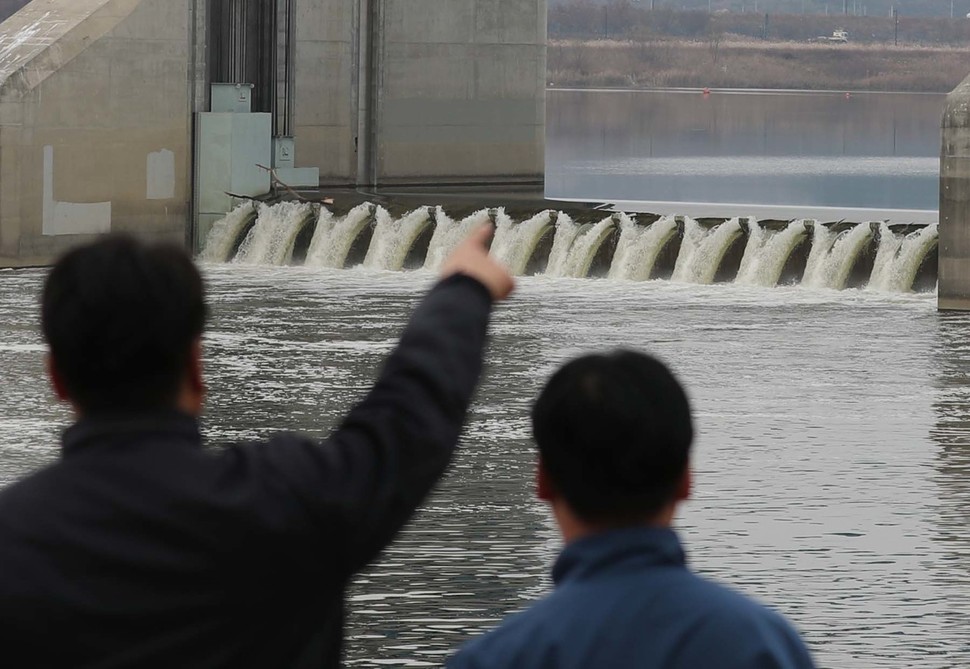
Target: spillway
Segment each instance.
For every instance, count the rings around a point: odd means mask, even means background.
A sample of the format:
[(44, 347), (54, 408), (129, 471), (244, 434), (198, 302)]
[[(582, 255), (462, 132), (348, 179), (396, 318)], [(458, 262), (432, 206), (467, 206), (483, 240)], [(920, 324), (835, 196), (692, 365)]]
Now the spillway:
[(490, 251), (517, 275), (532, 273), (553, 277), (582, 278), (594, 275), (617, 281), (648, 281), (664, 276), (679, 282), (701, 284), (730, 281), (740, 285), (769, 287), (788, 282), (825, 290), (858, 287), (881, 291), (906, 292), (917, 288), (932, 290), (936, 280), (937, 225), (892, 225), (882, 222), (757, 221), (753, 218), (695, 219), (684, 216), (652, 216), (647, 224), (628, 214), (584, 212), (578, 221), (569, 214), (549, 210), (516, 219), (503, 209), (481, 209), (461, 218), (453, 218), (441, 207), (420, 207), (397, 217), (378, 205), (362, 204), (341, 215), (317, 204), (283, 202), (273, 205), (242, 205), (213, 225), (200, 256), (201, 261), (280, 265), (303, 261), (306, 266), (336, 268), (359, 266), (376, 270), (439, 269), (446, 256), (477, 226), (491, 220), (497, 227)]

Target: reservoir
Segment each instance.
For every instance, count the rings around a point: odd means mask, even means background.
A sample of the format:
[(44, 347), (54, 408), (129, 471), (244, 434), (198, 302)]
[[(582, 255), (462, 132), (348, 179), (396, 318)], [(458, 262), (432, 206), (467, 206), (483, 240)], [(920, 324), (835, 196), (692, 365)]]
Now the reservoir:
[[(682, 204), (708, 203), (750, 205), (735, 211), (710, 206), (704, 215), (745, 215), (745, 211), (776, 211), (793, 207), (818, 208), (847, 209), (936, 211), (938, 203), (941, 118), (945, 96), (940, 94), (846, 92), (713, 90), (706, 95), (696, 90), (549, 90), (547, 97), (547, 197), (666, 204), (659, 206), (639, 205), (636, 210), (690, 214)], [(888, 217), (926, 223), (936, 215), (919, 214)]]
[[(549, 588), (548, 570), (560, 546), (549, 515), (532, 494), (534, 455), (527, 422), (530, 401), (553, 368), (579, 352), (622, 346), (649, 350), (669, 361), (691, 393), (699, 435), (694, 455), (696, 493), (677, 521), (695, 569), (778, 607), (803, 632), (821, 667), (891, 668), (968, 666), (966, 620), (970, 613), (970, 411), (968, 316), (937, 314), (934, 295), (796, 286), (763, 287), (730, 283), (705, 285), (667, 280), (640, 281), (538, 276), (523, 278), (515, 298), (495, 312), (484, 378), (451, 472), (420, 514), (373, 568), (358, 578), (349, 594), (347, 666), (438, 666), (452, 648), (540, 596)], [(399, 334), (408, 312), (435, 276), (431, 272), (235, 264), (205, 265), (214, 317), (204, 347), (211, 394), (203, 430), (213, 444), (294, 428), (322, 438), (365, 390)], [(43, 377), (43, 349), (37, 331), (37, 301), (42, 271), (0, 272), (0, 365), (5, 379), (0, 394), (0, 486), (57, 457), (56, 440), (71, 416), (51, 399)]]

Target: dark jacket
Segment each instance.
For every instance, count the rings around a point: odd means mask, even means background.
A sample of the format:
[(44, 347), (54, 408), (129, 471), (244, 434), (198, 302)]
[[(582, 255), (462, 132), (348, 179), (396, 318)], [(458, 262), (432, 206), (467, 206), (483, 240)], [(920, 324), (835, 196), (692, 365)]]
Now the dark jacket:
[(470, 643), (448, 662), (449, 669), (517, 668), (522, 669), (810, 669), (814, 666), (800, 638), (781, 616), (728, 589), (704, 580), (687, 569), (684, 554), (674, 531), (666, 529), (636, 528), (605, 533), (572, 543), (562, 553), (554, 568), (555, 592), (526, 611), (514, 616), (496, 630)]
[(323, 444), (295, 434), (278, 434), (266, 443), (242, 443), (223, 450), (204, 450), (195, 420), (177, 413), (82, 420), (65, 432), (61, 460), (0, 493), (0, 652), (16, 667), (331, 667), (339, 664), (344, 592), (351, 576), (379, 554), (411, 516), (449, 464), (480, 371), (491, 299), (483, 285), (467, 277), (456, 276), (441, 282), (421, 303), (372, 390)]

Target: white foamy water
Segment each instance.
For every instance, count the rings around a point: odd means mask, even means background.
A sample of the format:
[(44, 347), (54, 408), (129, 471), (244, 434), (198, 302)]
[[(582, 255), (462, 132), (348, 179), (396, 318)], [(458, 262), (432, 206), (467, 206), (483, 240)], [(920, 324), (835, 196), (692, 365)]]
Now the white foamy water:
[(850, 273), (863, 247), (871, 241), (873, 233), (869, 224), (862, 223), (840, 233), (833, 232), (828, 227), (818, 224), (814, 226), (813, 242), (802, 283), (808, 287), (840, 289), (845, 287)]
[(749, 226), (749, 237), (736, 280), (737, 284), (770, 287), (776, 285), (792, 252), (806, 237), (807, 233), (804, 220), (791, 221), (784, 230), (773, 232), (752, 221)]
[(938, 244), (938, 232), (936, 223), (904, 236), (894, 234), (887, 224), (883, 223), (880, 226), (880, 241), (869, 286), (873, 290), (896, 292), (907, 291), (912, 287), (918, 270), (930, 251)]
[(639, 226), (628, 216), (624, 215), (619, 224), (621, 232), (616, 251), (608, 278), (613, 279), (646, 280), (650, 278), (658, 257), (668, 242), (677, 234), (677, 225), (673, 216), (664, 216), (648, 226)]
[(453, 220), (439, 207), (436, 212), (435, 219), (435, 230), (429, 246), (424, 269), (435, 270), (440, 268), (445, 259), (458, 244), (462, 241), (477, 227), (489, 221), (489, 215), (487, 210), (480, 210), (460, 221)]
[(503, 210), (500, 211), (496, 226), (495, 236), (491, 248), (491, 253), (508, 266), (513, 274), (517, 276), (524, 274), (537, 245), (544, 235), (549, 233), (552, 216), (552, 211), (544, 211), (537, 214), (530, 219), (520, 223), (514, 222)]
[(307, 203), (283, 202), (272, 206), (259, 204), (256, 223), (240, 246), (234, 261), (243, 264), (256, 264), (279, 265), (287, 264), (290, 260), (296, 238), (307, 219), (313, 215), (313, 206)]
[(208, 234), (199, 260), (211, 262), (225, 262), (230, 259), (230, 255), (243, 229), (252, 219), (255, 213), (255, 209), (252, 201), (247, 201), (234, 209), (223, 218), (213, 224)]
[[(589, 224), (577, 228), (567, 251), (556, 254), (555, 264), (551, 258), (545, 275), (552, 277), (566, 277), (581, 278), (587, 276), (588, 272), (598, 250), (603, 243), (615, 229), (617, 224), (611, 216), (595, 224)], [(557, 251), (554, 243), (553, 254)]]
[(378, 208), (376, 226), (373, 237), (363, 264), (366, 267), (374, 269), (401, 270), (409, 253), (418, 236), (430, 225), (430, 213), (427, 208), (419, 208), (397, 221), (384, 208)]
[(308, 251), (306, 263), (310, 267), (343, 268), (354, 242), (371, 219), (372, 205), (362, 204), (353, 209), (344, 217), (337, 219), (327, 209), (322, 209), (318, 223)]
[(563, 271), (569, 255), (570, 250), (581, 230), (581, 226), (573, 221), (568, 215), (561, 213), (557, 217), (554, 239), (545, 274), (551, 276), (561, 275)]
[[(890, 234), (884, 237), (875, 259), (870, 255), (873, 232), (870, 223), (838, 224), (839, 231), (801, 218), (777, 230), (778, 221), (763, 222), (736, 218), (712, 225), (685, 217), (663, 217), (643, 227), (627, 214), (617, 212), (595, 223), (578, 224), (563, 212), (541, 211), (525, 221), (516, 221), (503, 209), (479, 211), (457, 222), (438, 206), (431, 221), (431, 210), (421, 207), (397, 219), (382, 207), (364, 203), (339, 219), (323, 208), (315, 221), (307, 204), (260, 205), (259, 217), (240, 245), (234, 261), (251, 264), (283, 265), (291, 263), (295, 245), (307, 225), (314, 227), (304, 263), (308, 267), (345, 268), (352, 250), (367, 268), (394, 271), (421, 266), (434, 271), (472, 230), (492, 218), (497, 226), (490, 252), (518, 275), (524, 274), (532, 262), (549, 277), (587, 278), (595, 261), (597, 277), (605, 266), (608, 280), (644, 280), (652, 277), (659, 258), (669, 248), (677, 253), (672, 274), (673, 281), (705, 285), (717, 279), (741, 285), (774, 286), (797, 248), (808, 245), (796, 258), (807, 265), (793, 264), (794, 280), (809, 288), (844, 289), (851, 278), (853, 287), (869, 284), (875, 290), (903, 292), (932, 285), (935, 264), (923, 265), (938, 243), (935, 224), (918, 228), (905, 239)], [(247, 222), (239, 210), (217, 225), (200, 258), (206, 260), (222, 256), (235, 246)], [(743, 257), (731, 256), (731, 263), (741, 262), (732, 276), (733, 267), (720, 267), (741, 236), (745, 234)], [(863, 253), (867, 262), (873, 262), (871, 276), (863, 276), (867, 264), (852, 272)], [(432, 224), (433, 231), (425, 249), (425, 234)]]
[(683, 244), (674, 269), (672, 281), (708, 284), (712, 282), (724, 256), (732, 244), (742, 231), (739, 219), (734, 218), (719, 224), (711, 229), (706, 228), (693, 219), (686, 218)]

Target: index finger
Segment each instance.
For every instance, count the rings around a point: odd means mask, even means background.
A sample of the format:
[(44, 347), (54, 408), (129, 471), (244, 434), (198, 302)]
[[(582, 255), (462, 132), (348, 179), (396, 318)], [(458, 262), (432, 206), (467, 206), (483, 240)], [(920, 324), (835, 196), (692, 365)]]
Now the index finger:
[(476, 227), (467, 238), (471, 242), (482, 246), (482, 247), (486, 246), (488, 242), (494, 233), (494, 225), (488, 221), (487, 223), (483, 223)]

